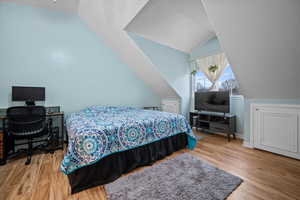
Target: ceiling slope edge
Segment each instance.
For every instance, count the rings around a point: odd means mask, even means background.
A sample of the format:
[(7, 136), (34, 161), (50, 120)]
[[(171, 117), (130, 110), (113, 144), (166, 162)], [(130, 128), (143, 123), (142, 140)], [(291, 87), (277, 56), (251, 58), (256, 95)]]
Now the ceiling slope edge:
[[(180, 97), (181, 100), (182, 98), (179, 91), (171, 84), (169, 83), (162, 73), (158, 69), (159, 66), (157, 66), (153, 63), (152, 59), (148, 56), (140, 46), (132, 37), (130, 34), (132, 32), (126, 32), (128, 37), (129, 37), (131, 41), (135, 44), (136, 48), (140, 49), (138, 50), (140, 51), (146, 56), (148, 61), (154, 66), (158, 74), (159, 72), (160, 76), (164, 77), (164, 80), (166, 80), (171, 88), (177, 93), (178, 97)], [(173, 48), (174, 50), (179, 51), (184, 53), (186, 53), (180, 50), (176, 49)], [(144, 37), (139, 34), (133, 33), (139, 36)], [(149, 39), (150, 41), (155, 42), (157, 41), (154, 41), (150, 39)], [(170, 47), (166, 45), (164, 46), (171, 48), (173, 47), (171, 47)], [(144, 38), (147, 39), (149, 38)], [(163, 45), (165, 44), (160, 44)]]
[(144, 5), (145, 1), (141, 3), (139, 0), (126, 0), (122, 1), (123, 5), (117, 4), (120, 2), (116, 0), (107, 1), (103, 0), (80, 0), (78, 12), (80, 17), (84, 20), (91, 29), (102, 37), (107, 45), (111, 47), (120, 57), (122, 61), (128, 65), (137, 75), (142, 80), (153, 89), (154, 92), (158, 94), (162, 98), (181, 98), (178, 94), (161, 75), (149, 59), (128, 35), (126, 31), (123, 30), (124, 24), (129, 23), (131, 17), (132, 19)]

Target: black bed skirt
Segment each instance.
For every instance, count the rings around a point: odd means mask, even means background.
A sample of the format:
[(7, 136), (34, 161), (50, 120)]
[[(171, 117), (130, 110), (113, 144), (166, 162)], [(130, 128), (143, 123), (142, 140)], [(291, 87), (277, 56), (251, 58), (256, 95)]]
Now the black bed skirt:
[(89, 188), (109, 183), (119, 178), (122, 174), (127, 173), (138, 167), (142, 166), (151, 165), (156, 161), (162, 159), (167, 156), (187, 146), (187, 136), (185, 133), (181, 133), (164, 139), (133, 149), (122, 152), (120, 152), (110, 155), (91, 165), (78, 169), (72, 173), (68, 175), (69, 182), (71, 187), (71, 193), (73, 194)]

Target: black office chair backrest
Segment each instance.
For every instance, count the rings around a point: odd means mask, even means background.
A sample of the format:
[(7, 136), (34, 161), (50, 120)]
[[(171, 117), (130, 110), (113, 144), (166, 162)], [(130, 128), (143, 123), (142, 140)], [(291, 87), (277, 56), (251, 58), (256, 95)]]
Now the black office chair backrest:
[(45, 107), (41, 106), (19, 106), (15, 107), (11, 107), (7, 109), (8, 126), (8, 130), (12, 135), (17, 136), (29, 136), (37, 134), (42, 132), (46, 127), (46, 111)]

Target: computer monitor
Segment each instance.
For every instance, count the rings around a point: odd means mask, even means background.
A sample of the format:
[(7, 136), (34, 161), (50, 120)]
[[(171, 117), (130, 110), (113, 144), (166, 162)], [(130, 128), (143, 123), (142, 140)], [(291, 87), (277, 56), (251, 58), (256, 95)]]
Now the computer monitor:
[(13, 86), (12, 89), (12, 101), (25, 101), (27, 106), (31, 105), (35, 105), (35, 101), (45, 101), (45, 88), (43, 87), (29, 87), (17, 86)]

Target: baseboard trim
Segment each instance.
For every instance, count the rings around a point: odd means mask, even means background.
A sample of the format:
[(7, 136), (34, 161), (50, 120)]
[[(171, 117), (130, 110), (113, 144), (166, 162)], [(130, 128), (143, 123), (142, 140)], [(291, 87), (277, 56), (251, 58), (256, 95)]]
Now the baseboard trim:
[[(242, 133), (235, 133), (236, 137), (237, 138), (243, 140), (244, 140), (244, 134)], [(223, 135), (221, 136), (227, 137), (227, 134), (226, 133), (216, 132), (210, 132), (208, 133), (219, 135)], [(193, 132), (195, 130), (197, 133), (197, 129), (194, 129), (194, 127), (192, 128)], [(244, 142), (245, 144), (245, 141)]]
[[(243, 140), (244, 140), (244, 135), (241, 133), (235, 133), (236, 137), (237, 138)], [(221, 135), (227, 137), (227, 134), (225, 133), (219, 133), (221, 132), (216, 133), (214, 132), (213, 134)]]
[(252, 144), (249, 142), (244, 140), (243, 142), (243, 146), (249, 148), (254, 148)]
[(236, 137), (240, 139), (244, 140), (244, 136), (243, 133), (236, 133)]

